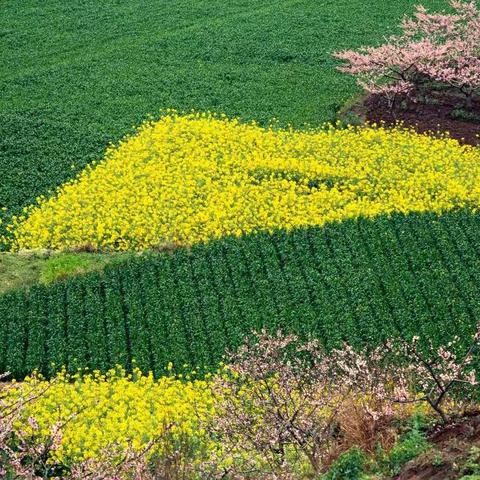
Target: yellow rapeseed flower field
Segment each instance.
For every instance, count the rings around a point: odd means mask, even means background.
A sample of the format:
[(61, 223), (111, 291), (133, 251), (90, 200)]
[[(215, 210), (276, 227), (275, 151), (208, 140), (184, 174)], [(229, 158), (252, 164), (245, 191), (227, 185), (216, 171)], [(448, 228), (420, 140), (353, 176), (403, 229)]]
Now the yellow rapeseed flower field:
[[(173, 376), (164, 376), (154, 380), (152, 374), (144, 375), (137, 369), (130, 375), (119, 367), (104, 374), (97, 372), (89, 374), (83, 372), (73, 376), (61, 372), (50, 381), (35, 375), (9, 389), (9, 397), (14, 400), (42, 392), (35, 400), (24, 405), (21, 418), (17, 427), (38, 439), (47, 438), (60, 426), (62, 435), (60, 444), (52, 459), (68, 465), (91, 458), (97, 458), (114, 444), (120, 453), (130, 447), (137, 451), (144, 449), (152, 440), (159, 439), (152, 450), (154, 453), (183, 441), (207, 449), (215, 448), (205, 431), (199, 426), (200, 422), (208, 420), (214, 414), (214, 398), (207, 379), (183, 379)], [(35, 420), (28, 423), (28, 418)]]
[[(21, 413), (13, 427), (37, 446), (54, 439), (56, 446), (50, 453), (49, 462), (57, 462), (69, 466), (82, 461), (101, 458), (108, 452), (120, 457), (128, 451), (141, 452), (153, 443), (148, 455), (170, 454), (175, 450), (184, 448), (194, 462), (200, 462), (211, 456), (219, 455), (227, 465), (233, 456), (245, 454), (251, 446), (240, 444), (234, 448), (226, 448), (218, 434), (210, 428), (231, 407), (250, 415), (260, 429), (263, 424), (263, 417), (270, 418), (263, 411), (261, 398), (268, 398), (270, 388), (280, 388), (273, 375), (267, 384), (244, 378), (232, 389), (239, 375), (226, 366), (221, 366), (216, 372), (197, 379), (194, 374), (181, 376), (169, 375), (155, 379), (151, 373), (145, 375), (136, 368), (131, 375), (119, 366), (105, 373), (81, 371), (72, 376), (61, 371), (49, 381), (36, 373), (21, 382), (10, 385), (3, 398), (4, 405), (16, 406), (18, 401), (30, 400), (22, 404)], [(317, 395), (332, 395), (331, 402), (315, 411), (319, 418), (330, 419), (334, 408), (343, 397), (342, 393), (321, 388)], [(417, 412), (428, 414), (427, 405), (407, 404), (392, 407), (399, 416), (410, 416)], [(291, 403), (285, 403), (285, 408), (297, 409), (301, 391), (291, 391)], [(366, 394), (350, 398), (355, 402), (376, 402)]]
[(187, 245), (229, 235), (239, 236), (253, 231), (316, 225), (362, 216), (369, 217), (396, 212), (441, 212), (458, 207), (476, 208), (480, 203), (480, 152), (476, 148), (460, 145), (454, 140), (446, 138), (438, 139), (399, 128), (391, 130), (381, 127), (339, 129), (332, 127), (307, 131), (287, 129), (262, 128), (254, 123), (246, 124), (222, 116), (194, 113), (185, 116), (170, 112), (156, 122), (148, 122), (140, 127), (137, 134), (108, 149), (103, 160), (86, 168), (76, 179), (66, 184), (51, 198), (41, 197), (9, 226), (12, 249), (37, 248), (65, 249), (87, 247), (106, 250), (138, 250), (170, 244)]

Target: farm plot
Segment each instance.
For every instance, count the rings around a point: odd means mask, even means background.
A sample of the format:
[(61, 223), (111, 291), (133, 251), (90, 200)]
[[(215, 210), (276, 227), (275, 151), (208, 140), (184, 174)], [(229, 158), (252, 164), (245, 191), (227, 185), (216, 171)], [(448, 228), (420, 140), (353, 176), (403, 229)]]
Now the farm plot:
[[(0, 218), (14, 214), (43, 194), (71, 178), (93, 160), (101, 158), (109, 142), (118, 140), (160, 108), (212, 110), (265, 123), (276, 117), (283, 125), (290, 123), (299, 126), (306, 122), (316, 125), (332, 119), (338, 107), (356, 90), (352, 80), (335, 71), (335, 61), (330, 57), (333, 50), (380, 42), (386, 34), (393, 31), (403, 14), (411, 12), (415, 0), (390, 1), (376, 0), (366, 3), (362, 0), (321, 1), (307, 0), (277, 0), (268, 4), (259, 0), (227, 2), (223, 0), (169, 1), (136, 0), (126, 3), (113, 0), (72, 2), (56, 0), (40, 5), (36, 0), (14, 1), (2, 1), (0, 21), (0, 177)], [(442, 0), (430, 0), (425, 3), (429, 7), (444, 6)], [(2, 206), (8, 208), (7, 214), (1, 211)]]
[(471, 146), (463, 146), (448, 138), (435, 138), (399, 128), (324, 128), (307, 130), (263, 128), (255, 124), (203, 113), (180, 115), (170, 112), (157, 121), (144, 123), (135, 135), (108, 149), (103, 160), (88, 166), (75, 180), (64, 185), (51, 198), (41, 197), (8, 227), (10, 235), (6, 238), (13, 250), (43, 248), (58, 250), (142, 250), (150, 248), (179, 247), (231, 235), (240, 236), (259, 231), (272, 232), (279, 228), (288, 230), (296, 227), (311, 226), (358, 217), (370, 218), (394, 212), (442, 212), (461, 207), (475, 208), (480, 205), (480, 152)]
[[(480, 362), (480, 151), (477, 144), (479, 89), (475, 73), (479, 66), (480, 13), (473, 2), (425, 0), (425, 7), (450, 9), (436, 16), (419, 5), (413, 18), (394, 28), (418, 0), (272, 0), (69, 1), (3, 0), (0, 19), (0, 407), (0, 475), (9, 478), (189, 478), (377, 478), (408, 477), (409, 472), (469, 478), (480, 472), (478, 449)], [(359, 89), (335, 68), (339, 59), (352, 64), (342, 69), (357, 76), (367, 96), (352, 96)], [(404, 28), (406, 35), (376, 49), (388, 35)], [(425, 106), (444, 114), (423, 119)], [(429, 125), (453, 133), (431, 133)], [(404, 129), (395, 119), (412, 119)]]
[(146, 371), (151, 369), (159, 376), (171, 360), (178, 369), (184, 364), (215, 367), (226, 350), (238, 345), (251, 330), (264, 327), (317, 335), (328, 348), (347, 340), (354, 345), (374, 344), (393, 334), (420, 335), (439, 343), (455, 334), (465, 337), (471, 333), (480, 314), (480, 251), (477, 240), (480, 230), (480, 217), (465, 210), (439, 216), (430, 214), (395, 215), (391, 218), (380, 217), (375, 220), (359, 220), (313, 228), (219, 240), (170, 253), (142, 256), (123, 265), (107, 268), (103, 274), (89, 274), (47, 287), (38, 286), (26, 291), (16, 291), (0, 297), (1, 370), (9, 370), (19, 378), (37, 368), (50, 375), (61, 364), (71, 370), (84, 366), (106, 370), (116, 363), (131, 369), (134, 364)]

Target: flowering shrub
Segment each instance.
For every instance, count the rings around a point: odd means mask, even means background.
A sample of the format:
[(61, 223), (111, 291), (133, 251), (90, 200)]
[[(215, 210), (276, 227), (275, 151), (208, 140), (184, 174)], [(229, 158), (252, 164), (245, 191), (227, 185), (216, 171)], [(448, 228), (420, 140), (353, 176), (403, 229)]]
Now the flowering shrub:
[(223, 440), (231, 460), (225, 470), (243, 474), (250, 470), (258, 470), (260, 462), (262, 469), (278, 475), (282, 474), (281, 478), (298, 478), (299, 472), (307, 463), (313, 472), (318, 473), (333, 441), (337, 413), (350, 391), (341, 387), (328, 373), (329, 361), (316, 341), (301, 343), (295, 335), (282, 335), (270, 336), (264, 332), (254, 341), (249, 341), (230, 357), (231, 364), (226, 375), (215, 379), (214, 386), (218, 400), (217, 406), (218, 414), (210, 428)]
[(365, 47), (356, 52), (351, 50), (335, 53), (336, 57), (348, 63), (339, 70), (357, 76), (359, 84), (370, 93), (386, 96), (391, 107), (399, 94), (415, 97), (423, 87), (433, 88), (432, 82), (436, 82), (463, 95), (468, 108), (472, 106), (472, 97), (480, 91), (480, 13), (475, 2), (465, 2), (457, 0), (450, 0), (454, 13), (449, 14), (431, 14), (422, 6), (418, 7), (413, 19), (405, 19), (402, 24), (403, 35), (390, 37), (389, 42), (379, 47)]
[[(478, 364), (480, 345), (480, 323), (472, 337), (470, 347), (462, 353), (459, 336), (455, 336), (446, 346), (433, 347), (431, 341), (420, 347), (418, 335), (409, 341), (402, 339), (392, 339), (370, 352), (357, 352), (348, 345), (340, 350), (335, 350), (333, 355), (335, 367), (343, 378), (346, 384), (351, 385), (357, 392), (362, 389), (380, 399), (388, 399), (390, 403), (427, 403), (445, 424), (451, 419), (444, 409), (455, 393), (461, 400), (476, 399), (472, 392), (479, 392), (480, 380), (474, 367), (474, 359)], [(457, 413), (454, 409), (450, 408), (450, 415)]]
[(104, 160), (87, 168), (76, 180), (63, 186), (52, 199), (42, 198), (10, 227), (14, 249), (45, 247), (57, 249), (86, 248), (118, 250), (141, 249), (163, 245), (188, 245), (227, 235), (242, 235), (253, 231), (314, 225), (361, 216), (373, 217), (383, 213), (422, 211), (440, 212), (462, 206), (478, 206), (480, 202), (480, 152), (449, 139), (436, 139), (400, 129), (371, 128), (338, 130), (333, 127), (318, 131), (274, 130), (206, 114), (177, 115), (171, 113), (155, 123), (144, 124), (136, 135), (109, 149)]
[[(222, 450), (215, 452), (203, 466), (205, 472), (216, 474), (215, 478), (243, 478), (291, 480), (318, 475), (333, 458), (355, 446), (372, 452), (380, 446), (387, 447), (393, 445), (395, 436), (389, 424), (393, 418), (399, 420), (422, 410), (412, 404), (393, 404), (378, 386), (384, 377), (376, 383), (370, 378), (368, 385), (362, 383), (364, 373), (357, 368), (368, 364), (368, 356), (349, 347), (347, 357), (342, 349), (327, 354), (316, 340), (302, 342), (296, 335), (270, 334), (263, 331), (250, 339), (235, 353), (230, 355), (227, 374), (213, 378), (212, 388), (216, 399), (216, 415), (207, 429), (222, 440)], [(358, 428), (360, 421), (362, 433), (371, 435), (368, 439), (358, 437)], [(392, 374), (392, 364), (386, 370)]]
[[(474, 357), (478, 358), (480, 328), (473, 338), (471, 348), (462, 355), (455, 353), (455, 343), (437, 349), (421, 350), (417, 339), (411, 342), (393, 340), (370, 352), (355, 351), (348, 346), (326, 353), (316, 341), (302, 342), (294, 335), (260, 333), (229, 357), (229, 363), (212, 376), (202, 380), (182, 379), (172, 376), (156, 379), (136, 371), (132, 376), (117, 368), (104, 375), (97, 373), (69, 376), (63, 373), (48, 382), (35, 374), (23, 383), (8, 385), (0, 396), (0, 467), (3, 474), (9, 471), (29, 480), (54, 477), (102, 480), (176, 478), (291, 480), (319, 475), (338, 456), (354, 447), (360, 447), (371, 455), (380, 447), (390, 449), (398, 437), (398, 424), (415, 413), (426, 413), (427, 405), (446, 422), (455, 408), (475, 399), (474, 389), (478, 389), (479, 381), (471, 365)], [(364, 421), (369, 438), (358, 436), (360, 420)], [(458, 399), (453, 395), (455, 386), (462, 390)]]

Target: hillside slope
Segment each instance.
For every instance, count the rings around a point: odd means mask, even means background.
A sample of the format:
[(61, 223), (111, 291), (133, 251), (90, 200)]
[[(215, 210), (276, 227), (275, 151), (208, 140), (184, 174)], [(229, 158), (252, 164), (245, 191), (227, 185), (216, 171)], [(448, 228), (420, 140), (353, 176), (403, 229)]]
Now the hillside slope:
[[(0, 168), (0, 220), (3, 206), (12, 214), (70, 178), (92, 160), (101, 158), (108, 143), (120, 139), (151, 114), (156, 115), (160, 108), (211, 110), (265, 123), (276, 116), (283, 125), (290, 122), (297, 126), (307, 122), (317, 125), (333, 118), (336, 109), (355, 91), (354, 82), (336, 71), (331, 51), (378, 42), (397, 25), (399, 17), (412, 10), (415, 0), (365, 2), (361, 0), (338, 1), (278, 0), (266, 3), (259, 0), (226, 1), (222, 0), (175, 0), (164, 2), (137, 0), (125, 3), (116, 0), (69, 2), (55, 0), (48, 2), (6, 0), (2, 2), (0, 20)], [(428, 0), (427, 6), (445, 5), (441, 0)]]
[(263, 234), (221, 240), (169, 253), (141, 256), (122, 265), (107, 267), (103, 274), (89, 274), (48, 286), (38, 286), (26, 291), (15, 291), (0, 297), (0, 355), (0, 370), (8, 370), (19, 378), (37, 368), (49, 374), (57, 366), (98, 368), (104, 370), (117, 363), (130, 368), (134, 359), (139, 367), (160, 374), (170, 360), (179, 368), (182, 364), (216, 366), (225, 350), (238, 345), (251, 330), (264, 327), (317, 335), (328, 348), (345, 340), (355, 345), (373, 344), (393, 334), (419, 335), (439, 343), (456, 334), (466, 337), (473, 329), (480, 314), (480, 217), (464, 211), (439, 216), (429, 214), (351, 221), (287, 233)]

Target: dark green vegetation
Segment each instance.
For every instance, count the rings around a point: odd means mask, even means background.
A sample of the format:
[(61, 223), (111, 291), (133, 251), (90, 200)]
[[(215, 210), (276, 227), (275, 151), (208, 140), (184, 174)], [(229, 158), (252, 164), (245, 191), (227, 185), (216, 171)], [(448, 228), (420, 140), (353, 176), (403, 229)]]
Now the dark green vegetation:
[(170, 360), (176, 365), (216, 365), (226, 348), (237, 346), (251, 330), (266, 327), (315, 334), (329, 347), (346, 340), (353, 345), (374, 344), (400, 331), (406, 335), (419, 335), (437, 342), (445, 341), (455, 334), (468, 338), (480, 314), (480, 216), (459, 211), (440, 217), (429, 214), (355, 221), (287, 233), (253, 235), (239, 239), (228, 239), (173, 252), (152, 255), (145, 259), (132, 258), (120, 266), (107, 266), (103, 274), (91, 273), (47, 286), (38, 285), (27, 291), (13, 291), (0, 298), (0, 371), (9, 371), (19, 378), (38, 367), (47, 374), (52, 372), (51, 364), (106, 369), (117, 363), (131, 368), (133, 358), (143, 370), (153, 369), (159, 375)]
[[(307, 122), (318, 124), (332, 119), (339, 106), (356, 90), (352, 79), (336, 71), (331, 51), (381, 42), (384, 36), (392, 32), (403, 14), (411, 13), (417, 0), (278, 0), (271, 2), (256, 0), (191, 0), (73, 1), (3, 0), (1, 4), (0, 27), (0, 208), (7, 207), (10, 215), (71, 177), (93, 159), (100, 159), (108, 143), (119, 139), (151, 114), (156, 114), (160, 108), (211, 110), (265, 122), (276, 116), (282, 124), (290, 122), (297, 126)], [(444, 7), (447, 2), (440, 0), (423, 0), (427, 7)]]

